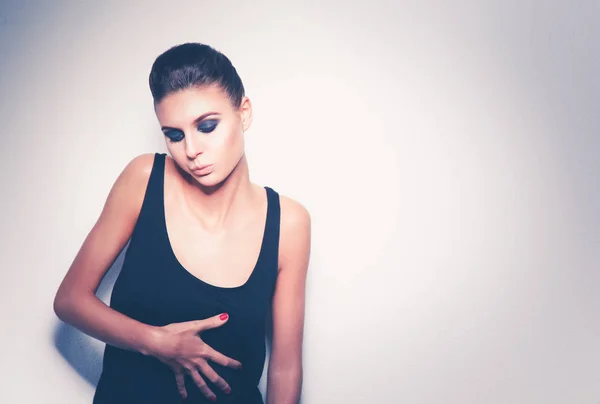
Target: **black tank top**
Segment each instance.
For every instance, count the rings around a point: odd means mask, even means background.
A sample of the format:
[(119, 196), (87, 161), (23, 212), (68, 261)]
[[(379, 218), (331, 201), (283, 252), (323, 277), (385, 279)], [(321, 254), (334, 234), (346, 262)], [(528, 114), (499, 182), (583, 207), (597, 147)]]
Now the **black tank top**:
[[(272, 298), (278, 271), (278, 251), (280, 224), (279, 193), (265, 186), (268, 203), (266, 223), (259, 257), (249, 278), (242, 286), (229, 288), (215, 286), (204, 282), (187, 271), (176, 258), (170, 244), (166, 228), (164, 209), (164, 179), (166, 155), (156, 153), (140, 214), (133, 232), (122, 269), (114, 285), (109, 305), (117, 311), (146, 324), (160, 326), (172, 323), (203, 319), (225, 312), (229, 313), (229, 320), (223, 326), (203, 332), (202, 339), (214, 349), (243, 363), (242, 369), (234, 369), (209, 362), (210, 366), (232, 386), (230, 395), (225, 394), (205, 377), (205, 381), (217, 396), (217, 403), (258, 404), (263, 402), (258, 386), (263, 370), (266, 355), (265, 336), (266, 318)], [(94, 404), (126, 404), (145, 403), (169, 404), (181, 402), (172, 370), (155, 358), (106, 344), (104, 353), (102, 373), (93, 400)], [(209, 403), (190, 377), (186, 375), (187, 403)]]

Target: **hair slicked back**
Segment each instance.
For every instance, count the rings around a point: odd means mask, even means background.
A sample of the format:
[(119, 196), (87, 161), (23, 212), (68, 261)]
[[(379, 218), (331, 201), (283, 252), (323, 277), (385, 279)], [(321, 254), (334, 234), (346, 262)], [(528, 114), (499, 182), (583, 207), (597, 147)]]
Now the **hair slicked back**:
[(185, 43), (173, 47), (158, 56), (154, 62), (149, 77), (149, 85), (155, 104), (159, 103), (165, 96), (178, 91), (193, 87), (200, 87), (212, 85), (217, 85), (226, 92), (234, 107), (239, 107), (245, 94), (244, 86), (235, 68), (230, 61), (224, 54), (205, 44), (197, 43)]

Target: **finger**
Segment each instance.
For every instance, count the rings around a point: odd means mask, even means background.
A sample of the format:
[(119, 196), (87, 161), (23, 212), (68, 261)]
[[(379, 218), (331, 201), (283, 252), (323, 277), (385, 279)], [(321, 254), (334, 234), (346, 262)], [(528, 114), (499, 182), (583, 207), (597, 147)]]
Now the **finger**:
[(230, 394), (231, 389), (227, 382), (215, 372), (209, 364), (203, 361), (202, 361), (198, 363), (197, 362), (197, 366), (200, 370), (212, 383), (218, 387), (227, 394)]
[(194, 327), (197, 332), (200, 332), (209, 329), (220, 327), (228, 321), (229, 317), (228, 313), (221, 313), (221, 314), (202, 320), (198, 320), (194, 321)]
[(180, 371), (175, 371), (175, 376), (177, 388), (181, 396), (184, 400), (187, 398), (187, 392), (185, 388), (185, 378), (184, 374)]
[(216, 396), (209, 388), (204, 380), (200, 375), (195, 367), (188, 369), (189, 374), (202, 392), (209, 400), (214, 401), (216, 400)]
[(205, 344), (204, 347), (203, 357), (223, 366), (230, 367), (238, 369), (242, 367), (242, 364), (238, 361), (231, 358), (215, 350), (211, 347)]

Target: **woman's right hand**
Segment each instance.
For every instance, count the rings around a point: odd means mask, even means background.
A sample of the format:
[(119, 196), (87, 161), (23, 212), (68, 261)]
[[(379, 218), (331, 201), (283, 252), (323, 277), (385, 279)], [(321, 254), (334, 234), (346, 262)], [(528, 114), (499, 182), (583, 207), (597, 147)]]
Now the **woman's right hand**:
[(207, 385), (200, 372), (215, 385), (229, 395), (231, 389), (227, 382), (216, 373), (208, 363), (209, 360), (223, 366), (241, 368), (241, 363), (218, 352), (204, 342), (199, 334), (206, 330), (219, 327), (226, 323), (228, 319), (228, 315), (225, 313), (205, 319), (171, 324), (157, 328), (158, 332), (158, 339), (155, 347), (150, 354), (169, 366), (174, 371), (178, 390), (184, 400), (187, 396), (184, 382), (186, 373), (191, 377), (206, 397), (211, 400), (215, 400), (216, 396)]

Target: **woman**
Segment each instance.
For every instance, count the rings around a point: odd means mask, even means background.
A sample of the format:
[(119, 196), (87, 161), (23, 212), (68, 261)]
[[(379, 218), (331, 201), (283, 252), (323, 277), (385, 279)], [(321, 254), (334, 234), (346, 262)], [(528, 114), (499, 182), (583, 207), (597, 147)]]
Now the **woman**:
[[(257, 387), (265, 360), (265, 325), (268, 311), (272, 313), (273, 334), (267, 385), (267, 404), (296, 403), (300, 397), (302, 374), (302, 344), (305, 282), (310, 252), (310, 215), (301, 204), (268, 188), (251, 183), (244, 148), (244, 133), (251, 125), (252, 109), (239, 76), (227, 57), (207, 45), (188, 43), (166, 50), (153, 64), (149, 79), (156, 114), (166, 139), (169, 154), (145, 154), (134, 158), (121, 173), (110, 192), (102, 212), (74, 260), (56, 294), (54, 309), (61, 320), (106, 343), (102, 373), (94, 397), (94, 403), (174, 403), (186, 398), (186, 402), (264, 403)], [(121, 272), (114, 286), (109, 307), (94, 295), (106, 271), (130, 239), (130, 243)]]

